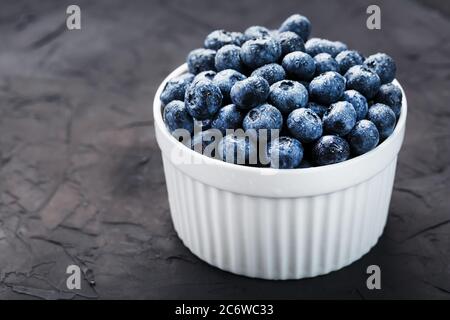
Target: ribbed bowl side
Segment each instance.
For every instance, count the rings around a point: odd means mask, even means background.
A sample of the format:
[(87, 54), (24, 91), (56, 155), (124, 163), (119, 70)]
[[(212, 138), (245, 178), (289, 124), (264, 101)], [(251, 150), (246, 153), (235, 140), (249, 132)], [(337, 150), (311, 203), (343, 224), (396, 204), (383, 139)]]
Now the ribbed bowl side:
[(293, 198), (267, 198), (244, 195), (222, 190), (202, 183), (185, 174), (170, 162), (167, 157), (163, 156), (171, 213), (175, 229), (185, 245), (196, 255), (203, 260), (221, 269), (245, 276), (269, 279), (298, 279), (327, 273), (341, 268), (358, 259), (373, 247), (382, 233), (386, 222), (395, 173), (397, 157), (386, 168), (368, 180), (357, 185), (335, 192), (316, 196)]

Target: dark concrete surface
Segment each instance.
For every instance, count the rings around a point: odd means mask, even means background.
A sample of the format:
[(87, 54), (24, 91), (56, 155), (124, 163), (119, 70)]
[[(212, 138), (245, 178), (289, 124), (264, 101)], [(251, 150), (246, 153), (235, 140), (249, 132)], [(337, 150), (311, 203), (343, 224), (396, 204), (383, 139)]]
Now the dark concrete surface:
[[(433, 0), (433, 6), (411, 1), (262, 1), (256, 0), (234, 1), (76, 1), (82, 8), (82, 31), (65, 30), (66, 7), (73, 1), (16, 1), (1, 1), (0, 20), (0, 299), (59, 298), (65, 299), (78, 298), (172, 299), (183, 298), (412, 298), (449, 299), (450, 292), (450, 18)], [(383, 51), (393, 56), (398, 64), (398, 78), (406, 91), (409, 104), (406, 139), (400, 155), (388, 222), (383, 236), (370, 253), (348, 267), (325, 276), (298, 281), (275, 282), (251, 279), (230, 274), (209, 266), (193, 256), (177, 237), (171, 223), (161, 159), (154, 135), (151, 110), (153, 96), (159, 83), (169, 72), (182, 63), (189, 50), (199, 46), (208, 32), (218, 28), (242, 30), (253, 23), (277, 27), (284, 18), (296, 11), (307, 15), (313, 23), (313, 35), (341, 40), (366, 54)], [(374, 2), (382, 8), (382, 31), (370, 31), (365, 28), (366, 7)], [(81, 291), (71, 291), (66, 288), (66, 266), (78, 264), (84, 273)], [(383, 289), (371, 291), (366, 288), (366, 267), (372, 264), (380, 265)]]

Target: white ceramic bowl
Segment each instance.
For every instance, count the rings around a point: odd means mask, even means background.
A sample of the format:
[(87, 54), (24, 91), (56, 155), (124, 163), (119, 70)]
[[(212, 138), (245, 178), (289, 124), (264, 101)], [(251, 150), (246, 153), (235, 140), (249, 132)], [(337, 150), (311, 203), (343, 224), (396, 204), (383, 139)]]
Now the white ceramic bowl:
[[(170, 74), (158, 88), (154, 101), (154, 118), (157, 142), (161, 148), (171, 213), (175, 229), (185, 245), (199, 258), (221, 269), (237, 274), (266, 279), (297, 279), (325, 274), (350, 264), (366, 253), (375, 245), (383, 230), (386, 223), (395, 174), (398, 153), (403, 142), (407, 112), (407, 103), (403, 92), (402, 111), (397, 125), (392, 135), (372, 151), (341, 163), (320, 167), (286, 170), (240, 166), (209, 158), (191, 150), (180, 143), (168, 132), (163, 121), (159, 96), (168, 80), (187, 72), (187, 65), (182, 65)], [(182, 163), (179, 156), (190, 160)]]

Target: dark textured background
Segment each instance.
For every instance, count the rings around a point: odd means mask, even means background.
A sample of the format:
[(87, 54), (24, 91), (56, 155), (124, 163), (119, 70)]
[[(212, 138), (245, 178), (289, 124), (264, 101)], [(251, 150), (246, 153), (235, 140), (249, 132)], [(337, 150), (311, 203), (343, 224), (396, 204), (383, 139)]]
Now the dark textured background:
[[(2, 1), (0, 8), (0, 299), (37, 298), (356, 298), (450, 298), (450, 23), (448, 2), (442, 1), (258, 1), (76, 1), (82, 8), (82, 31), (66, 31), (65, 24), (67, 1)], [(325, 276), (298, 281), (274, 282), (239, 277), (209, 266), (193, 256), (177, 238), (171, 223), (160, 154), (154, 138), (151, 109), (153, 96), (159, 83), (169, 72), (182, 63), (189, 50), (199, 46), (207, 33), (214, 29), (242, 30), (254, 23), (276, 28), (286, 16), (296, 12), (306, 14), (313, 23), (313, 36), (321, 36), (343, 41), (366, 54), (385, 51), (397, 59), (398, 77), (405, 89), (409, 103), (406, 139), (400, 156), (388, 223), (383, 236), (370, 253), (348, 267)], [(65, 287), (65, 270), (68, 264), (80, 264), (85, 275), (80, 292), (69, 292)], [(370, 31), (365, 28), (366, 7), (374, 2), (382, 7), (382, 31)], [(366, 267), (378, 263), (382, 272), (382, 291), (369, 291), (366, 287)]]

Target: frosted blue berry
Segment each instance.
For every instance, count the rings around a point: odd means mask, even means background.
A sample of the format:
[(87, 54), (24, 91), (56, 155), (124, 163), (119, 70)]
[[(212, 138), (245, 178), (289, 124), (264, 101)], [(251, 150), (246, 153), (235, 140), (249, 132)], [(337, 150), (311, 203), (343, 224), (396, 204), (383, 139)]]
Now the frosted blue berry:
[(274, 106), (284, 114), (288, 114), (295, 109), (301, 108), (306, 106), (308, 101), (308, 91), (303, 85), (296, 81), (290, 80), (283, 80), (273, 84), (270, 88), (270, 92), (269, 99), (270, 103)]
[(357, 91), (353, 90), (346, 90), (343, 95), (342, 100), (346, 101), (352, 104), (356, 112), (357, 116), (357, 121), (364, 119), (366, 117), (368, 110), (368, 106), (367, 99), (361, 94)]
[(378, 53), (368, 57), (364, 62), (364, 64), (375, 72), (380, 77), (381, 84), (385, 84), (390, 82), (395, 79), (396, 70), (396, 66), (395, 62), (392, 57), (384, 53)]
[(273, 168), (288, 169), (292, 169), (298, 167), (303, 158), (303, 152), (304, 152), (302, 144), (297, 140), (293, 138), (285, 136), (283, 136), (271, 142), (268, 149), (268, 153), (270, 161), (270, 166)]
[(394, 113), (391, 108), (386, 105), (380, 103), (376, 103), (370, 107), (368, 112), (367, 119), (373, 122), (377, 128), (381, 139), (385, 139), (390, 136), (393, 132), (395, 128), (396, 121), (396, 117)]
[(330, 135), (325, 135), (320, 138), (314, 145), (312, 149), (312, 160), (316, 165), (321, 166), (333, 164), (345, 161), (350, 157), (350, 148), (348, 142), (344, 139), (338, 136)]
[(236, 82), (231, 89), (230, 93), (231, 101), (240, 108), (245, 109), (250, 109), (264, 103), (269, 95), (270, 88), (268, 82), (264, 78), (260, 77), (249, 77), (241, 81)]
[(275, 63), (271, 63), (258, 68), (252, 72), (251, 76), (259, 76), (265, 79), (269, 84), (270, 85), (281, 80), (285, 79), (286, 75), (285, 71), (281, 65)]
[(336, 72), (328, 71), (316, 77), (310, 82), (309, 87), (309, 91), (310, 99), (321, 104), (328, 105), (337, 101), (341, 98), (345, 90), (346, 82), (343, 76)]
[(295, 33), (301, 37), (303, 41), (307, 41), (309, 37), (311, 30), (311, 24), (308, 18), (299, 14), (294, 14), (286, 19), (282, 24), (279, 29), (280, 32), (283, 32), (290, 31)]
[(207, 49), (199, 48), (201, 49), (196, 49), (192, 51), (188, 54), (187, 61), (188, 68), (190, 73), (197, 74), (203, 71), (214, 70), (215, 68), (215, 58), (216, 52), (215, 50)]
[(284, 57), (282, 61), (282, 65), (289, 77), (296, 80), (302, 80), (306, 81), (311, 80), (314, 76), (316, 68), (314, 59), (308, 54), (300, 51), (296, 51), (288, 54)]
[(219, 109), (221, 105), (223, 96), (219, 88), (211, 81), (207, 81), (203, 80), (192, 84), (190, 86), (186, 91), (185, 97), (185, 101), (186, 107), (191, 116), (199, 120), (203, 120), (212, 117)]
[(357, 122), (355, 126), (348, 135), (347, 138), (352, 153), (356, 155), (360, 155), (365, 153), (375, 148), (379, 141), (379, 133), (375, 124), (368, 120), (364, 119)]
[(303, 143), (309, 143), (319, 139), (323, 132), (322, 126), (322, 122), (319, 116), (314, 112), (310, 109), (306, 108), (300, 108), (292, 111), (289, 115), (287, 119), (287, 126), (290, 133), (294, 137)]
[(355, 125), (356, 121), (356, 112), (352, 104), (348, 102), (344, 101), (340, 101), (331, 105), (327, 112), (323, 115), (323, 122), (324, 130), (328, 133), (343, 136), (349, 133)]
[(369, 68), (363, 65), (357, 65), (350, 68), (345, 74), (346, 81), (346, 85), (347, 89), (352, 89), (357, 91), (364, 95), (367, 99), (371, 99), (375, 96), (379, 89), (381, 84), (379, 76)]

